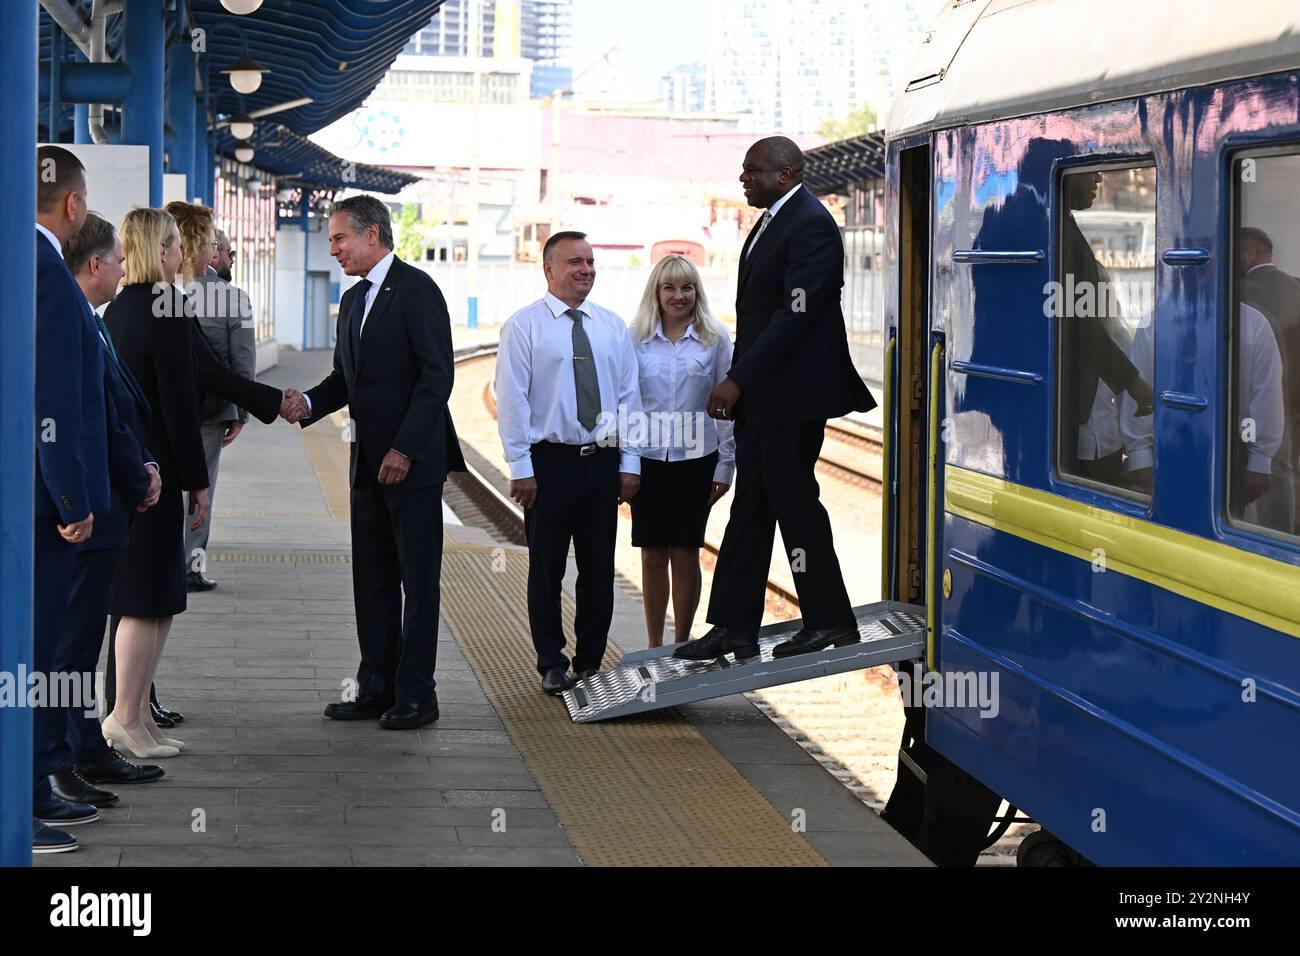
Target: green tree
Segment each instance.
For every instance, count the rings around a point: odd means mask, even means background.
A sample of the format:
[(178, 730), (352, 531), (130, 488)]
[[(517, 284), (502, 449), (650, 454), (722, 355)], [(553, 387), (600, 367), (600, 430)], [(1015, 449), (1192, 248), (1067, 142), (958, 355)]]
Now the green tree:
[(817, 133), (832, 142), (859, 136), (871, 131), (877, 124), (877, 115), (871, 107), (864, 104), (855, 109), (844, 119), (826, 118), (817, 128)]
[(421, 209), (419, 203), (405, 203), (402, 207), (396, 223), (395, 236), (395, 251), (398, 257), (407, 262), (418, 262), (423, 260), (428, 243), (428, 231), (421, 219)]

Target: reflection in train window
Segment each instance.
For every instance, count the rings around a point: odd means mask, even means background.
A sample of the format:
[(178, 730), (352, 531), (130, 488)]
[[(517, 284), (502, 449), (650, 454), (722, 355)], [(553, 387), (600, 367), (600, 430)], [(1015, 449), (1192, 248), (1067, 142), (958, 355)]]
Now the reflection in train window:
[(1152, 397), (1155, 284), (1155, 228), (1156, 172), (1150, 165), (1071, 171), (1062, 176), (1059, 190), (1060, 226), (1057, 280), (1048, 288), (1047, 311), (1057, 322), (1058, 468), (1062, 473), (1134, 497), (1149, 499), (1153, 470)]
[(1239, 156), (1233, 161), (1236, 222), (1232, 242), (1237, 272), (1231, 326), (1232, 431), (1230, 437), (1228, 507), (1231, 518), (1265, 531), (1288, 536), (1297, 535), (1297, 454), (1300, 450), (1300, 283), (1300, 180), (1300, 155), (1275, 152)]

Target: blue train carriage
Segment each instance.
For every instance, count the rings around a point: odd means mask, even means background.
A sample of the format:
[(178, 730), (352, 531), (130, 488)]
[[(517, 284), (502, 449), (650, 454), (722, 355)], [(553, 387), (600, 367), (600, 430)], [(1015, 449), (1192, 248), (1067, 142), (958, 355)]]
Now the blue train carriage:
[[(1022, 861), (1116, 865), (1296, 865), (1300, 857), (1300, 480), (1300, 6), (1290, 0), (1088, 0), (971, 0), (946, 5), (914, 63), (888, 123), (886, 296), (888, 485), (883, 597), (927, 606), (926, 660), (904, 676), (934, 691), (930, 703), (911, 697), (896, 789), (885, 816), (940, 862), (973, 862), (1003, 797), (1045, 828), (1021, 848)], [(992, 693), (973, 702), (978, 677)]]

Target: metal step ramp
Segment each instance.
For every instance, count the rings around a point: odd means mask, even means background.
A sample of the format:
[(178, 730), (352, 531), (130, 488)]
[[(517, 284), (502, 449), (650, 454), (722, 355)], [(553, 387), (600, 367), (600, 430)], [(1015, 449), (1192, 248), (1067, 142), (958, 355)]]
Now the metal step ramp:
[(848, 671), (901, 662), (923, 656), (925, 645), (925, 615), (923, 607), (889, 601), (856, 607), (860, 643), (774, 660), (772, 649), (802, 627), (799, 620), (763, 627), (759, 634), (760, 656), (737, 664), (732, 654), (712, 661), (686, 661), (673, 658), (674, 645), (628, 653), (613, 668), (595, 673), (563, 694), (572, 720), (579, 723), (600, 721)]

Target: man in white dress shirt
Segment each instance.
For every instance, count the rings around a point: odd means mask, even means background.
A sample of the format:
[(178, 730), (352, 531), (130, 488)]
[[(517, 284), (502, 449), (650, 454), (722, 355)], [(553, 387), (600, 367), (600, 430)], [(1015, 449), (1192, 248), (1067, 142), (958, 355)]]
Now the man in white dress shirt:
[(543, 265), (549, 292), (515, 314), (502, 327), (496, 370), (498, 426), (510, 472), (510, 496), (525, 509), (525, 527), (529, 550), (528, 605), (530, 628), (545, 693), (558, 694), (572, 685), (561, 619), (561, 586), (572, 541), (577, 565), (574, 674), (580, 680), (600, 667), (613, 614), (614, 557), (620, 502), (632, 499), (639, 488), (640, 460), (618, 432), (618, 423), (640, 418), (641, 406), (636, 356), (625, 322), (615, 314), (587, 300), (595, 279), (594, 253), (583, 232), (564, 231), (553, 234), (544, 246)]
[[(1238, 425), (1233, 430), (1231, 511), (1237, 517), (1274, 527), (1269, 492), (1275, 481), (1275, 463), (1284, 438), (1283, 370), (1277, 341), (1264, 314), (1246, 303), (1239, 304), (1238, 357), (1234, 375), (1237, 387), (1235, 409)], [(1131, 482), (1145, 493), (1151, 494), (1154, 459), (1154, 415), (1137, 416), (1137, 406), (1131, 396), (1125, 395), (1121, 404), (1120, 423), (1127, 455), (1125, 467)], [(1154, 381), (1154, 322), (1145, 322), (1138, 328), (1129, 352), (1132, 362), (1145, 382)]]

